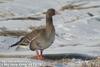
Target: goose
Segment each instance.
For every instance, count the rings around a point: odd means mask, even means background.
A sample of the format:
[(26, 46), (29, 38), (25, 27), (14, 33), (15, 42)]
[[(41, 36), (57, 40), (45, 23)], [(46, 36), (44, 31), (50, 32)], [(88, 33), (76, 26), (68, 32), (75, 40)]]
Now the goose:
[(43, 53), (44, 49), (45, 49), (51, 46), (55, 39), (55, 28), (53, 22), (53, 16), (54, 16), (56, 12), (55, 9), (51, 8), (47, 10), (46, 15), (46, 26), (43, 28), (32, 30), (33, 31), (27, 34), (23, 37), (17, 42), (14, 44), (13, 44), (10, 46), (8, 47), (21, 46), (21, 45), (25, 46), (29, 45), (30, 50), (35, 51), (36, 51), (37, 57), (36, 55), (36, 59), (42, 60), (43, 59), (44, 59)]

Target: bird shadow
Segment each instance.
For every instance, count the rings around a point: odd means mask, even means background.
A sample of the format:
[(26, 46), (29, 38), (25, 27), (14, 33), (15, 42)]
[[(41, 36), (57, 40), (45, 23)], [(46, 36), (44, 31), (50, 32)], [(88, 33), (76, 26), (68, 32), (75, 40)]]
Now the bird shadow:
[(75, 59), (88, 60), (96, 59), (96, 57), (91, 56), (83, 54), (71, 53), (65, 53), (63, 54), (44, 54), (44, 58), (48, 60), (55, 60), (68, 59), (73, 59), (74, 58)]

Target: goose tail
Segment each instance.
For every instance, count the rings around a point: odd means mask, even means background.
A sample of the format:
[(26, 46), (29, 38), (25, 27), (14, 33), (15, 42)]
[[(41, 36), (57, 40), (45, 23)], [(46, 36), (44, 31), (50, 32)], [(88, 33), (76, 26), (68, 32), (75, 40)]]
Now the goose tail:
[(20, 38), (22, 39), (14, 44), (10, 45), (8, 49), (10, 48), (18, 45), (22, 42), (23, 38)]

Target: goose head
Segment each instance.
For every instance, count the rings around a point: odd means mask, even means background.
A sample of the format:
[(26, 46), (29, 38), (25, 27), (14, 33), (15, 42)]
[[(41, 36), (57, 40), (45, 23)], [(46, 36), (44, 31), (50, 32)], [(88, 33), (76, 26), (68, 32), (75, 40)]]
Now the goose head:
[(46, 14), (49, 18), (50, 17), (54, 16), (56, 11), (54, 10), (56, 9), (50, 8), (52, 9), (48, 9)]

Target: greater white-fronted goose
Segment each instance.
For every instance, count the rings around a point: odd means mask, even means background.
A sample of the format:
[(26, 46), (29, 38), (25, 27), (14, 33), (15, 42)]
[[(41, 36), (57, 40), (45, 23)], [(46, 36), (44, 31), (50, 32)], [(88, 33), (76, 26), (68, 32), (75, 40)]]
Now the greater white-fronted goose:
[(33, 30), (33, 31), (22, 38), (21, 39), (21, 40), (14, 44), (9, 47), (12, 47), (18, 45), (18, 46), (23, 45), (25, 46), (30, 45), (30, 48), (33, 52), (35, 50), (37, 54), (36, 58), (42, 60), (44, 58), (42, 52), (43, 54), (43, 50), (47, 48), (54, 42), (55, 38), (55, 29), (53, 24), (53, 20), (52, 16), (56, 15), (55, 14), (55, 9), (54, 9), (50, 8), (52, 9), (48, 9), (46, 15), (46, 27), (39, 29), (37, 29)]

